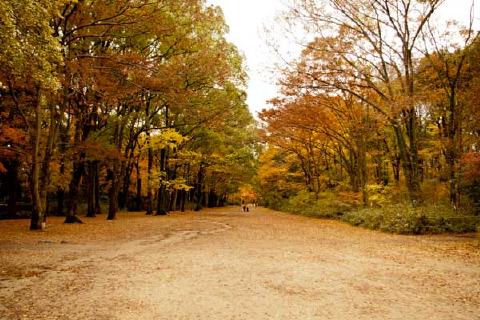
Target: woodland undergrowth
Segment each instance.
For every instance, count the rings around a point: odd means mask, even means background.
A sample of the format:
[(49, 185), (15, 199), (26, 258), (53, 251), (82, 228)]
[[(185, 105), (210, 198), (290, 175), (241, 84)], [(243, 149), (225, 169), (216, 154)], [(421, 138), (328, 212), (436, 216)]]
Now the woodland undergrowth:
[(317, 218), (341, 220), (352, 225), (380, 231), (401, 234), (427, 234), (476, 232), (480, 226), (480, 217), (469, 210), (456, 211), (448, 203), (424, 203), (419, 205), (406, 201), (396, 203), (384, 202), (380, 204), (361, 205), (357, 199), (347, 194), (338, 195), (332, 192), (321, 193), (317, 198), (313, 193), (299, 192), (296, 196), (271, 204), (272, 208), (285, 212)]

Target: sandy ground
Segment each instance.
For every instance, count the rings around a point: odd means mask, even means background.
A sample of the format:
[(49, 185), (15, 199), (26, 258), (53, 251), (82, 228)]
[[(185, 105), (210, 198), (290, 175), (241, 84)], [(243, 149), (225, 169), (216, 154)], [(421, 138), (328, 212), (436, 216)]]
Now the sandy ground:
[(103, 216), (85, 220), (85, 225), (63, 225), (60, 218), (50, 218), (47, 232), (28, 232), (28, 221), (0, 221), (0, 319), (480, 319), (480, 240), (478, 234), (450, 236), (399, 236), (355, 228), (341, 223), (288, 215), (261, 208), (242, 214), (238, 208), (225, 208), (185, 214), (175, 213), (165, 217), (148, 217), (141, 214), (121, 214), (117, 221), (107, 222)]

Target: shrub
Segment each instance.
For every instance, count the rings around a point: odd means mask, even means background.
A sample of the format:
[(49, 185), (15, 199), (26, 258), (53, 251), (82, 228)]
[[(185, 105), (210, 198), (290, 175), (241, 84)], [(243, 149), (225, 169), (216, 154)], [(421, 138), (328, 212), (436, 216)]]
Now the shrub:
[(313, 193), (304, 191), (300, 191), (296, 196), (290, 198), (282, 203), (281, 204), (278, 209), (286, 212), (308, 216), (322, 218), (337, 218), (349, 211), (353, 209), (354, 205), (345, 201), (341, 201), (334, 193), (328, 192), (322, 193), (317, 196)]
[(403, 203), (401, 204), (389, 205), (382, 208), (365, 208), (358, 210), (349, 212), (342, 217), (343, 220), (353, 225), (389, 232), (404, 234), (416, 234), (435, 233), (452, 232), (456, 233), (477, 231), (476, 230), (480, 223), (480, 218), (475, 216), (456, 213), (449, 205), (429, 205), (418, 207), (414, 207), (408, 204)]
[[(447, 203), (431, 203), (424, 202), (421, 206), (415, 207), (409, 202), (404, 201), (396, 204), (390, 203), (386, 195), (392, 190), (381, 187), (369, 189), (379, 195), (375, 206), (367, 207), (359, 207), (359, 194), (339, 194), (331, 192), (322, 192), (317, 197), (314, 193), (303, 191), (298, 192), (295, 196), (272, 203), (269, 207), (286, 212), (319, 218), (332, 218), (341, 220), (353, 225), (381, 231), (402, 234), (427, 234), (451, 232), (455, 233), (474, 232), (480, 227), (480, 217), (470, 214), (457, 212)], [(381, 195), (385, 194), (384, 200)]]

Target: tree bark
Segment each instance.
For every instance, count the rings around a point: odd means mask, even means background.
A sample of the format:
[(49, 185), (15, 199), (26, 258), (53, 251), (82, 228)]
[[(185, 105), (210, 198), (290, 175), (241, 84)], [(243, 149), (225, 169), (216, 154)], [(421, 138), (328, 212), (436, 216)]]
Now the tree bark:
[(140, 173), (140, 167), (138, 161), (137, 161), (135, 165), (136, 169), (136, 211), (141, 211), (143, 208), (142, 189), (142, 181)]
[(65, 197), (65, 193), (64, 189), (60, 187), (60, 188), (57, 189), (56, 198), (57, 196), (57, 205), (56, 214), (59, 215), (64, 215), (64, 207)]
[(406, 183), (410, 198), (413, 201), (419, 201), (420, 183), (418, 168), (418, 152), (414, 137), (412, 136), (414, 135), (413, 128), (408, 129), (410, 138), (410, 146), (407, 146), (406, 142), (401, 129), (399, 125), (394, 125), (393, 127), (396, 138), (403, 171)]
[(122, 161), (122, 168), (121, 172), (122, 176), (122, 183), (121, 190), (119, 193), (119, 210), (125, 210), (129, 207), (130, 191), (131, 175), (133, 170), (134, 164), (133, 160), (134, 150), (134, 146), (133, 144), (126, 147), (131, 151), (125, 153), (129, 154), (128, 155), (128, 159), (126, 161)]
[(8, 192), (7, 209), (7, 215), (12, 218), (16, 216), (17, 212), (17, 202), (20, 189), (20, 183), (18, 177), (19, 162), (15, 160), (7, 162), (7, 168), (6, 179), (8, 187), (7, 194)]
[(156, 215), (164, 215), (168, 214), (168, 212), (167, 207), (169, 198), (168, 191), (165, 186), (166, 185), (161, 185), (158, 190), (157, 197), (157, 206)]
[(196, 182), (194, 190), (195, 194), (195, 206), (194, 210), (197, 211), (201, 210), (202, 206), (203, 195), (202, 188), (203, 190), (204, 171), (204, 167), (203, 163), (200, 163), (199, 172), (198, 170), (197, 178), (197, 182)]
[(38, 95), (35, 108), (35, 126), (32, 137), (32, 148), (33, 156), (32, 154), (31, 176), (31, 188), (32, 208), (32, 212), (30, 226), (30, 230), (43, 230), (45, 226), (43, 222), (44, 211), (43, 211), (39, 185), (40, 181), (40, 147), (41, 125), (42, 120), (41, 111), (41, 101), (40, 92), (38, 92)]
[(151, 174), (152, 176), (153, 162), (153, 152), (151, 143), (150, 130), (150, 102), (151, 104), (149, 93), (147, 97), (146, 108), (146, 119), (145, 124), (147, 152), (147, 189), (146, 210), (146, 214), (149, 215), (153, 214), (153, 197), (152, 190), (153, 186), (152, 179)]
[(186, 190), (180, 190), (180, 201), (179, 199), (180, 205), (180, 211), (183, 212), (185, 211), (186, 193), (187, 194)]
[(86, 216), (89, 217), (94, 217), (96, 216), (95, 207), (95, 176), (96, 172), (95, 167), (95, 162), (93, 161), (88, 161), (88, 165), (87, 186), (87, 212)]
[(100, 174), (99, 161), (94, 161), (94, 189), (95, 209), (95, 214), (97, 215), (102, 213), (100, 202), (100, 187), (99, 176)]
[[(81, 152), (78, 159), (73, 160), (73, 168), (72, 177), (69, 186), (68, 200), (67, 207), (66, 218), (64, 223), (82, 223), (82, 221), (76, 216), (77, 212), (77, 206), (79, 194), (79, 185), (81, 181), (85, 171), (85, 158), (86, 156), (84, 152)], [(82, 141), (82, 136), (81, 119), (77, 119), (76, 125), (75, 127), (74, 144), (77, 145)]]
[(66, 218), (64, 223), (82, 223), (82, 221), (76, 216), (77, 212), (77, 208), (79, 189), (79, 185), (85, 170), (84, 156), (85, 155), (81, 156), (79, 161), (74, 161), (72, 179), (70, 183), (69, 189), (69, 193), (67, 209)]
[(118, 179), (117, 175), (118, 167), (118, 161), (114, 159), (114, 164), (112, 169), (110, 170), (111, 186), (109, 192), (109, 208), (107, 218), (107, 220), (113, 220), (116, 218), (116, 214), (118, 210)]
[(54, 144), (56, 139), (58, 120), (58, 116), (53, 109), (50, 109), (50, 123), (49, 128), (44, 154), (42, 161), (40, 176), (40, 183), (41, 187), (40, 194), (41, 199), (42, 207), (44, 211), (43, 222), (46, 223), (46, 218), (48, 211), (48, 188), (50, 184), (51, 172), (50, 168), (50, 164), (54, 149)]
[[(69, 133), (70, 131), (70, 116), (67, 116), (67, 125), (63, 125), (61, 121), (59, 124), (60, 128), (59, 138), (60, 142), (58, 151), (60, 155), (60, 175), (63, 175), (65, 172), (66, 151), (66, 147), (69, 143), (70, 137)], [(65, 190), (62, 186), (58, 186), (56, 194), (57, 200), (57, 204), (56, 215), (61, 216), (65, 215)]]
[(160, 152), (160, 164), (159, 162), (160, 170), (160, 175), (161, 175), (159, 183), (160, 185), (158, 189), (157, 206), (157, 210), (156, 215), (166, 215), (168, 212), (168, 207), (169, 193), (166, 186), (166, 182), (168, 181), (168, 175), (166, 165), (167, 167), (167, 162), (168, 152), (164, 147)]
[(169, 211), (176, 211), (177, 209), (178, 194), (178, 190), (176, 189), (172, 191), (170, 198)]

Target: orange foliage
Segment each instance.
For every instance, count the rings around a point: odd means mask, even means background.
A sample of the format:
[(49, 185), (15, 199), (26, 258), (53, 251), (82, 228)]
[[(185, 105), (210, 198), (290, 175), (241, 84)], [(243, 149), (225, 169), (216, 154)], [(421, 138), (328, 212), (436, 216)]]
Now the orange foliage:
[(462, 167), (463, 177), (466, 181), (468, 183), (473, 183), (476, 181), (480, 180), (480, 153), (472, 152), (468, 152), (470, 153), (465, 154), (461, 162)]

